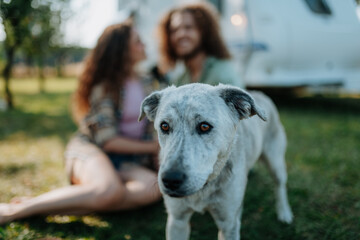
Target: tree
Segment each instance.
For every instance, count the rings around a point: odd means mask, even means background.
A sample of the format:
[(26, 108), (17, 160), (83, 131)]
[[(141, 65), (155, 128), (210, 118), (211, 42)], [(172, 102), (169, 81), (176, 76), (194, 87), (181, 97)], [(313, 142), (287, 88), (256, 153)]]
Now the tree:
[(31, 62), (35, 62), (38, 67), (40, 92), (44, 92), (45, 77), (43, 70), (46, 58), (57, 50), (62, 43), (62, 34), (60, 28), (64, 13), (68, 11), (67, 5), (69, 1), (65, 0), (57, 1), (55, 4), (54, 1), (43, 1), (35, 1), (38, 3), (33, 5), (34, 11), (32, 11), (31, 16), (32, 21), (29, 26), (30, 30), (31, 38), (26, 38), (23, 45), (23, 49), (28, 59), (31, 59)]
[(3, 22), (6, 35), (6, 38), (4, 42), (4, 48), (6, 57), (6, 61), (5, 66), (3, 71), (3, 75), (5, 83), (5, 96), (9, 109), (13, 108), (13, 99), (12, 94), (9, 87), (11, 71), (13, 66), (14, 59), (16, 50), (20, 47), (23, 42), (24, 38), (29, 35), (28, 25), (30, 21), (29, 14), (32, 9), (31, 5), (31, 1), (22, 1), (16, 0), (12, 1), (8, 1), (0, 0), (0, 12)]
[[(61, 37), (60, 28), (63, 10), (64, 11), (68, 10), (67, 6), (70, 0), (60, 0), (56, 1), (46, 0), (0, 0), (0, 15), (3, 21), (6, 37), (4, 45), (6, 56), (6, 61), (3, 73), (5, 84), (5, 96), (9, 109), (14, 108), (13, 100), (9, 85), (14, 60), (15, 52), (22, 47), (24, 53), (28, 54), (28, 58), (35, 58), (40, 70), (40, 79), (44, 79), (42, 72), (45, 55), (51, 48), (51, 46), (60, 42)], [(42, 89), (43, 81), (41, 80), (40, 89)]]

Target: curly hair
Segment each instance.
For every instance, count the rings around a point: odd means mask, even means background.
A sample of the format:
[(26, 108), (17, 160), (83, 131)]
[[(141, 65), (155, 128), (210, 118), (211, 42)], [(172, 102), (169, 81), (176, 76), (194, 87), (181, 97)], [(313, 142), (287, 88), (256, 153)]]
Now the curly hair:
[(208, 56), (212, 56), (221, 59), (230, 59), (231, 56), (221, 35), (221, 31), (219, 23), (219, 17), (217, 12), (212, 5), (204, 3), (197, 3), (193, 4), (187, 4), (171, 10), (162, 18), (158, 27), (157, 32), (159, 40), (160, 61), (169, 66), (173, 66), (178, 58), (173, 47), (172, 46), (170, 40), (170, 25), (172, 16), (176, 13), (190, 13), (193, 17), (201, 36), (201, 45), (202, 49)]
[(132, 22), (130, 20), (119, 24), (115, 24), (107, 27), (100, 37), (94, 49), (90, 53), (86, 59), (84, 69), (81, 75), (80, 75), (77, 89), (73, 95), (72, 108), (73, 117), (78, 123), (88, 113), (90, 106), (89, 98), (93, 88), (100, 83), (104, 86), (105, 93), (112, 97), (116, 104), (119, 97), (119, 90), (122, 86), (124, 79), (130, 75), (131, 71), (129, 47), (129, 41), (131, 36), (131, 32), (133, 28)]

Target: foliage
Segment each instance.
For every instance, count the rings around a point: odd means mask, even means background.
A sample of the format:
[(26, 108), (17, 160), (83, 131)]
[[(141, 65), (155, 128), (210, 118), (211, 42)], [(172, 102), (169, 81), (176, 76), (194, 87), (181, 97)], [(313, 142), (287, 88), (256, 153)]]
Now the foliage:
[(30, 56), (37, 56), (40, 67), (42, 66), (44, 55), (59, 34), (59, 29), (61, 17), (61, 13), (66, 9), (65, 7), (69, 0), (49, 1), (51, 0), (0, 0), (0, 15), (3, 21), (6, 37), (4, 44), (6, 56), (6, 64), (3, 73), (5, 84), (5, 97), (10, 108), (13, 107), (12, 93), (9, 87), (10, 77), (16, 51), (22, 46), (29, 55)]
[(7, 62), (4, 68), (3, 73), (5, 84), (5, 95), (8, 106), (11, 108), (13, 107), (13, 103), (12, 94), (9, 87), (9, 84), (12, 67), (15, 53), (22, 43), (24, 38), (29, 35), (28, 25), (30, 21), (29, 14), (31, 11), (31, 1), (8, 1), (0, 0), (0, 15), (3, 21), (6, 37), (4, 44)]
[[(289, 175), (288, 184), (289, 199), (295, 215), (294, 224), (286, 225), (276, 221), (275, 202), (273, 190), (274, 184), (265, 166), (259, 164), (251, 171), (245, 197), (244, 212), (242, 220), (242, 239), (286, 239), (301, 240), (306, 239), (351, 240), (360, 239), (360, 185), (358, 173), (360, 166), (360, 98), (344, 98), (334, 97), (276, 98), (275, 101), (279, 108), (281, 118), (288, 136), (287, 166)], [(76, 128), (72, 122), (68, 110), (70, 94), (76, 85), (74, 80), (57, 79), (48, 81), (46, 86), (47, 94), (38, 94), (30, 79), (13, 81), (19, 108), (13, 111), (0, 113), (0, 202), (6, 202), (15, 196), (33, 196), (58, 187), (67, 185), (62, 163), (62, 156), (66, 143)], [(0, 226), (0, 239), (14, 240), (29, 239), (89, 239), (94, 240), (111, 239), (164, 239), (166, 213), (162, 202), (134, 211), (90, 215), (82, 217), (69, 216), (35, 217), (24, 219)], [(209, 214), (194, 214), (191, 223), (192, 230), (191, 239), (203, 240), (216, 239), (216, 227)]]
[(5, 46), (21, 46), (32, 55), (43, 53), (51, 47), (61, 44), (62, 34), (60, 29), (62, 20), (68, 18), (70, 11), (68, 7), (69, 0), (60, 0), (56, 1), (44, 0), (0, 0), (1, 19), (2, 17), (6, 34)]
[[(36, 64), (39, 68), (39, 78), (40, 80), (44, 79), (43, 68), (45, 64), (46, 58), (52, 52), (61, 44), (62, 34), (60, 30), (62, 20), (63, 20), (61, 16), (64, 15), (64, 11), (68, 11), (66, 7), (68, 0), (59, 1), (52, 3), (48, 1), (37, 1), (33, 0), (32, 5), (34, 10), (32, 11), (31, 18), (32, 20), (28, 27), (29, 27), (30, 31), (30, 37), (26, 38), (22, 46), (22, 50), (25, 54), (27, 59), (27, 65), (32, 65), (34, 60)], [(43, 91), (43, 83), (40, 86), (40, 91)]]
[(3, 20), (4, 27), (6, 35), (5, 44), (6, 48), (19, 46), (22, 42), (25, 37), (29, 35), (29, 30), (28, 25), (31, 21), (29, 15), (31, 12), (32, 7), (31, 6), (31, 1), (7, 1), (1, 0), (0, 9), (1, 17)]

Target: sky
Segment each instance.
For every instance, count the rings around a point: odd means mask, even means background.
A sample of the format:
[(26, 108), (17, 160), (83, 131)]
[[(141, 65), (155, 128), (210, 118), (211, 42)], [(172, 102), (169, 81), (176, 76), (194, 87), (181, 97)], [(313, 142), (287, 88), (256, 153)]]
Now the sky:
[(94, 0), (72, 0), (71, 3), (71, 8), (73, 12), (72, 16), (66, 23), (63, 30), (64, 30), (65, 36), (64, 40), (66, 44), (80, 45), (81, 46), (90, 48), (94, 47), (98, 38), (102, 32), (105, 28), (107, 26), (115, 22), (116, 11), (117, 7), (116, 0), (100, 0), (102, 1)]

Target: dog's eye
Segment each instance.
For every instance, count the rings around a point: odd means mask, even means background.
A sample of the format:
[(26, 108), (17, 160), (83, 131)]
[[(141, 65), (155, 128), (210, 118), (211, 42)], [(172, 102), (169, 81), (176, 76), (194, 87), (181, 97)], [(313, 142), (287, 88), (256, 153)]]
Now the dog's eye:
[(198, 129), (199, 133), (205, 133), (209, 132), (212, 128), (213, 127), (209, 124), (205, 122), (203, 122), (199, 124)]
[(161, 130), (165, 133), (168, 133), (170, 129), (170, 127), (168, 123), (164, 122), (162, 122), (160, 126)]

